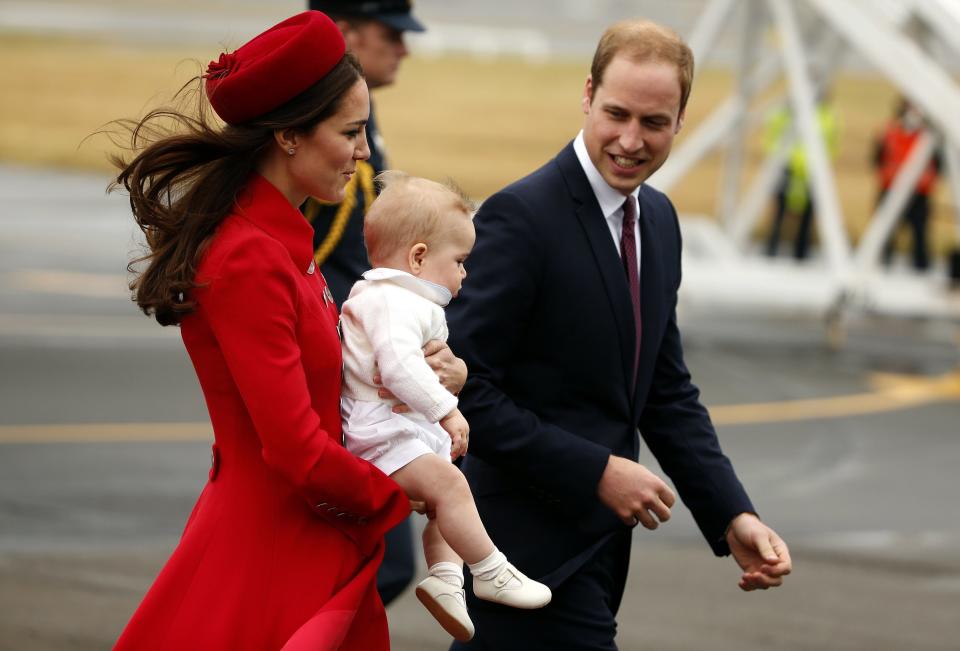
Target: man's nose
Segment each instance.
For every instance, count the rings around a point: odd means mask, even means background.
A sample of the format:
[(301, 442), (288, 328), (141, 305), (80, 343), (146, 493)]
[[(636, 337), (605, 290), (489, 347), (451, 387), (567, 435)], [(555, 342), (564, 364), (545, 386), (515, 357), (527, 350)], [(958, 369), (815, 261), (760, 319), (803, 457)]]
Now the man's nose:
[(644, 145), (644, 141), (642, 129), (639, 124), (632, 122), (623, 128), (618, 141), (625, 153), (631, 153), (643, 149)]

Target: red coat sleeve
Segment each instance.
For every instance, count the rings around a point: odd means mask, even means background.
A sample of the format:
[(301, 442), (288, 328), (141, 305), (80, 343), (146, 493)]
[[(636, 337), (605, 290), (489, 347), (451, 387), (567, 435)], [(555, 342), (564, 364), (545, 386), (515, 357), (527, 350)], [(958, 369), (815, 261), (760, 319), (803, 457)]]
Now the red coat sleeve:
[[(408, 499), (396, 483), (372, 465), (352, 455), (328, 434), (312, 405), (298, 338), (299, 303), (301, 299), (298, 274), (286, 250), (278, 242), (250, 236), (223, 248), (219, 260), (214, 260), (207, 284), (199, 293), (199, 306), (208, 321), (259, 436), (265, 462), (286, 477), (298, 489), (321, 516), (332, 521), (369, 553), (382, 535), (410, 512)], [(337, 380), (322, 389), (340, 393)], [(339, 350), (330, 353), (339, 356)]]

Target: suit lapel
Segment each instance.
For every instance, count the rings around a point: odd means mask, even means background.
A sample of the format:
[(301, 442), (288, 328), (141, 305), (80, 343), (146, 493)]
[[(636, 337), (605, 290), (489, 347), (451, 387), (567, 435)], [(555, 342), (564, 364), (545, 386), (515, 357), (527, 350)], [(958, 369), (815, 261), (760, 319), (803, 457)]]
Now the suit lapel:
[(658, 215), (642, 188), (638, 197), (640, 212), (638, 218), (641, 240), (640, 281), (641, 303), (641, 318), (645, 328), (642, 335), (637, 388), (637, 394), (641, 395), (646, 393), (640, 385), (646, 369), (651, 369), (656, 361), (656, 347), (643, 345), (646, 340), (653, 342), (659, 340), (658, 325), (662, 322), (661, 314), (664, 307), (663, 303), (662, 282), (663, 274), (661, 253), (657, 245)]
[(576, 214), (593, 253), (594, 261), (600, 272), (616, 323), (620, 343), (624, 391), (629, 391), (635, 344), (634, 323), (629, 291), (620, 258), (612, 239), (605, 219), (571, 143), (557, 155), (557, 161), (575, 203)]

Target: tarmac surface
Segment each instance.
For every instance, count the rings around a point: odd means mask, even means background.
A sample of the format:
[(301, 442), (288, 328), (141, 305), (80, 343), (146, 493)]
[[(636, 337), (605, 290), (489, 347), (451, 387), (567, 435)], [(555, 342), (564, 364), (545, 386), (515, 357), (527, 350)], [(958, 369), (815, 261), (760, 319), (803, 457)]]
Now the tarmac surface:
[[(689, 365), (717, 422), (721, 440), (760, 512), (790, 544), (796, 569), (783, 588), (762, 593), (740, 593), (733, 561), (713, 557), (683, 507), (658, 532), (636, 531), (631, 573), (620, 615), (620, 649), (787, 649), (960, 650), (960, 385), (957, 323), (913, 320), (863, 320), (852, 324), (846, 346), (837, 352), (825, 346), (823, 325), (810, 318), (698, 312), (695, 307), (681, 315)], [(210, 435), (199, 387), (175, 329), (163, 329), (137, 313), (124, 291), (126, 259), (138, 247), (124, 197), (104, 195), (105, 178), (0, 166), (0, 650), (90, 650), (110, 647), (172, 549), (207, 475)], [(389, 609), (394, 650), (446, 649), (448, 640), (409, 591)]]

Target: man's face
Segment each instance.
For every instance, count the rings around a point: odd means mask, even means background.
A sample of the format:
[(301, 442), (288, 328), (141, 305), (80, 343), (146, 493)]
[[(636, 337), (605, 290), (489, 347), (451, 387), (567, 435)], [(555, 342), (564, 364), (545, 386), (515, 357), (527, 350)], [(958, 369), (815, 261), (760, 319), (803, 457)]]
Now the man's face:
[(363, 22), (350, 23), (344, 33), (348, 51), (352, 51), (360, 61), (368, 86), (372, 89), (394, 83), (401, 60), (409, 54), (404, 42), (403, 33), (375, 20), (368, 20)]
[(624, 56), (615, 56), (604, 71), (602, 83), (596, 88), (591, 78), (587, 79), (582, 105), (585, 116), (583, 128), (585, 145), (591, 160), (609, 185), (625, 195), (629, 194), (662, 166), (669, 154), (674, 137), (682, 127), (683, 115), (680, 110), (681, 90), (676, 65), (655, 60), (637, 64)]

